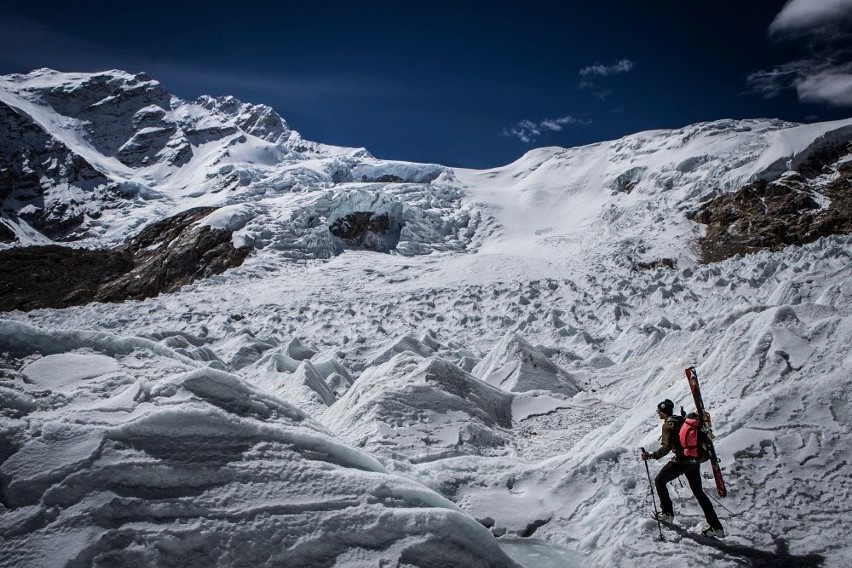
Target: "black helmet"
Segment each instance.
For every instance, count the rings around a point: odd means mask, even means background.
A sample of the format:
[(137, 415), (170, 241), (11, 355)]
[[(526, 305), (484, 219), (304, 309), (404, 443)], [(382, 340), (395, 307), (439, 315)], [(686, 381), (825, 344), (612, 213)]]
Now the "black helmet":
[(657, 405), (657, 409), (666, 415), (669, 416), (673, 415), (674, 405), (673, 401), (669, 400), (670, 399), (665, 399)]

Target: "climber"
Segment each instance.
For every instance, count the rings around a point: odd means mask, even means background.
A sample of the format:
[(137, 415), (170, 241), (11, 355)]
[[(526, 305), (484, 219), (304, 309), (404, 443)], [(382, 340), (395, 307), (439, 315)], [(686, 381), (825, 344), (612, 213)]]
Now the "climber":
[(725, 538), (725, 532), (717, 516), (710, 500), (703, 490), (700, 472), (700, 460), (684, 456), (679, 438), (679, 432), (683, 422), (683, 417), (673, 415), (674, 403), (667, 399), (657, 405), (657, 416), (663, 420), (662, 430), (661, 447), (653, 453), (642, 452), (642, 459), (647, 461), (650, 457), (657, 461), (672, 451), (676, 454), (661, 470), (656, 477), (654, 484), (659, 495), (661, 510), (657, 512), (652, 512), (651, 516), (660, 521), (670, 522), (674, 518), (673, 505), (666, 485), (681, 475), (685, 476), (692, 492), (702, 509), (709, 526), (702, 531), (703, 536)]

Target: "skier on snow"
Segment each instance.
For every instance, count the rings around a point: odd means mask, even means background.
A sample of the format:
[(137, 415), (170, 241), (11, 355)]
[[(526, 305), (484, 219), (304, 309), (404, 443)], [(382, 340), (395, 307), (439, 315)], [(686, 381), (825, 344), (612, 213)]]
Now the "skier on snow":
[(642, 459), (647, 461), (650, 457), (658, 461), (674, 449), (675, 457), (664, 466), (655, 478), (655, 486), (660, 498), (661, 509), (659, 513), (652, 512), (651, 517), (661, 521), (669, 521), (674, 517), (673, 504), (668, 492), (667, 484), (681, 475), (685, 475), (690, 488), (703, 511), (709, 527), (702, 531), (703, 536), (718, 537), (725, 537), (725, 532), (717, 516), (710, 500), (703, 490), (700, 473), (700, 460), (683, 456), (679, 443), (678, 431), (682, 421), (680, 417), (673, 416), (674, 404), (671, 400), (666, 399), (657, 405), (657, 413), (660, 419), (664, 420), (662, 431), (661, 447), (653, 453), (642, 452)]

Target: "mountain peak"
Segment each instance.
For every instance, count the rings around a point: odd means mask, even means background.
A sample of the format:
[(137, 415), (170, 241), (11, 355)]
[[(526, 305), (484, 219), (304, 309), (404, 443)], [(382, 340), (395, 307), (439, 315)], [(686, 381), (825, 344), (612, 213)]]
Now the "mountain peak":
[(224, 96), (214, 97), (207, 95), (202, 95), (195, 102), (207, 110), (216, 112), (234, 120), (242, 130), (265, 141), (274, 143), (287, 141), (293, 132), (284, 119), (277, 114), (270, 106), (259, 104), (245, 103), (232, 96)]

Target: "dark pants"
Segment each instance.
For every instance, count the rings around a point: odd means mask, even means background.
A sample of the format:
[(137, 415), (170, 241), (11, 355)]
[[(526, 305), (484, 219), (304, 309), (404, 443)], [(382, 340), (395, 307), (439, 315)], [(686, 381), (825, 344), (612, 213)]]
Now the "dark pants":
[(708, 524), (715, 529), (721, 529), (722, 527), (710, 500), (703, 490), (700, 472), (700, 463), (679, 463), (671, 460), (661, 470), (655, 478), (655, 484), (660, 500), (662, 512), (673, 516), (673, 504), (666, 485), (681, 475), (685, 476), (692, 492), (702, 509)]

